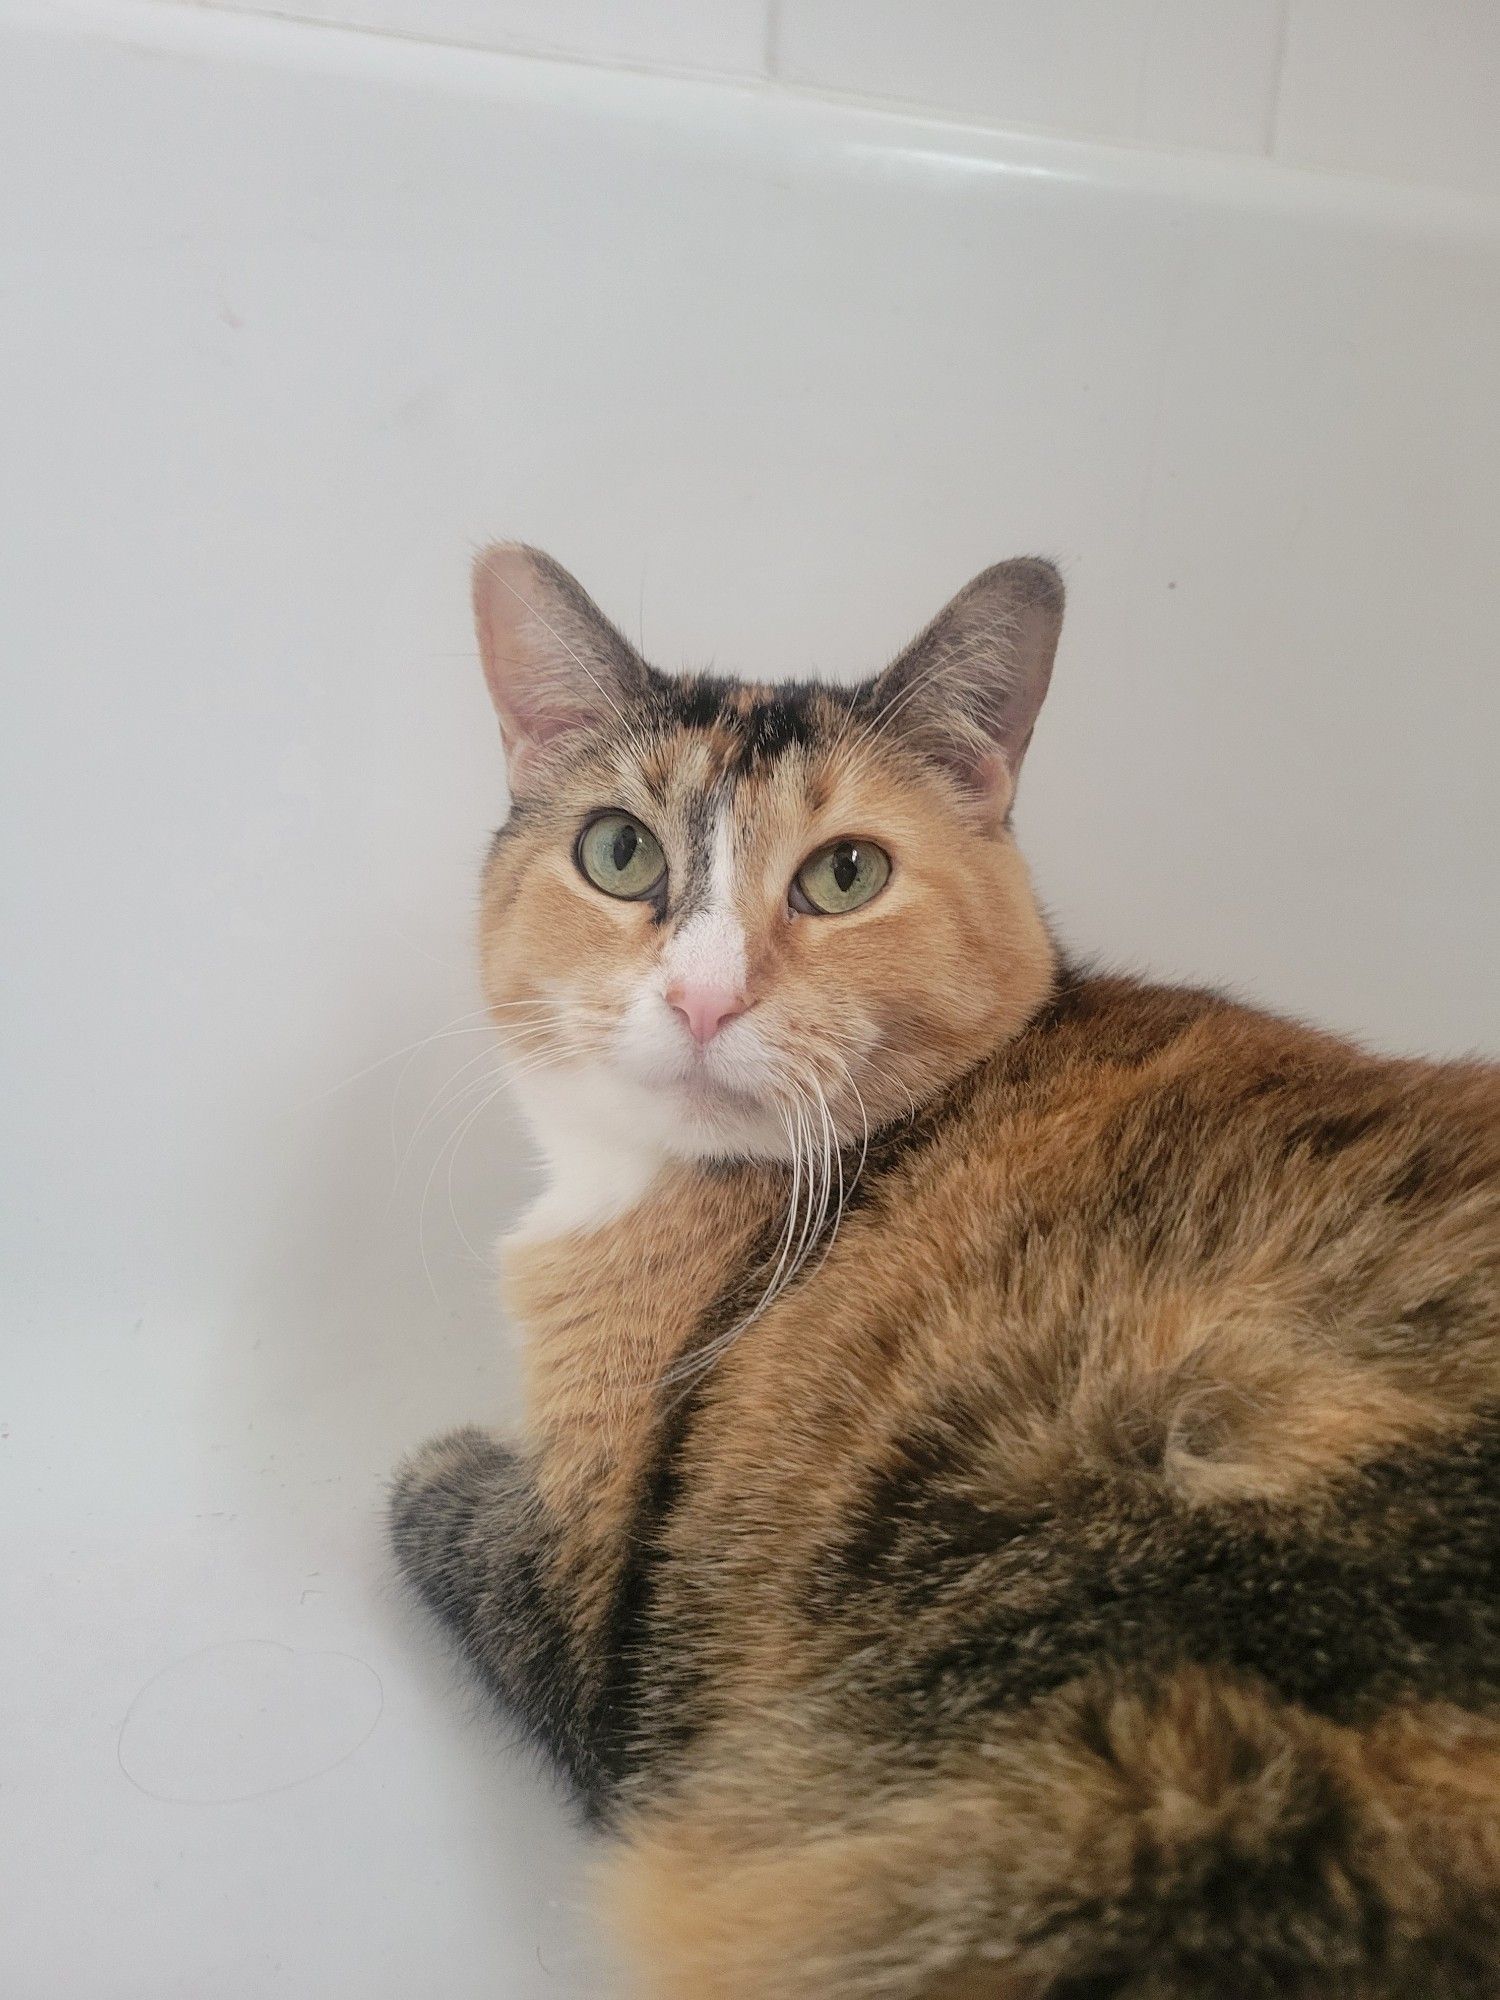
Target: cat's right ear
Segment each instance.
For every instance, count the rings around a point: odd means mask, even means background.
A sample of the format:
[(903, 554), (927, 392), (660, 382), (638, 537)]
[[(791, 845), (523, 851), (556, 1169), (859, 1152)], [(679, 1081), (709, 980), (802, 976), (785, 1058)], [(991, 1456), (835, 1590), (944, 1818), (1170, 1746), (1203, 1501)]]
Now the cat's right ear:
[(633, 712), (647, 693), (652, 671), (567, 571), (542, 552), (518, 543), (499, 543), (481, 550), (473, 566), (473, 594), (477, 635), (487, 684), (500, 722), (512, 792), (519, 794), (544, 782), (549, 755), (583, 732), (600, 732), (631, 726)]

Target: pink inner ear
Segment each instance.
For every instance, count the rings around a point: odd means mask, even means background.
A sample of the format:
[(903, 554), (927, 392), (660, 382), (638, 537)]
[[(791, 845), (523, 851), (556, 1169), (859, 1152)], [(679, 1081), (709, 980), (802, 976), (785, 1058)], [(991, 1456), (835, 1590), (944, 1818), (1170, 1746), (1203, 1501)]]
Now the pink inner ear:
[(540, 747), (572, 732), (587, 726), (598, 718), (584, 708), (548, 710), (526, 719), (526, 733), (531, 742)]
[(514, 730), (501, 726), (506, 740), (506, 754), (510, 785), (513, 793), (525, 790), (535, 779), (540, 783), (547, 763), (547, 750), (574, 731), (585, 727), (598, 719), (584, 708), (544, 711), (533, 717), (517, 718)]
[(539, 698), (537, 689), (501, 683), (490, 675), (491, 692), (509, 755), (514, 755), (527, 747), (538, 750), (573, 731), (587, 726), (594, 718), (587, 707), (577, 702), (560, 704)]
[(966, 766), (962, 774), (965, 783), (974, 793), (982, 808), (986, 821), (999, 826), (1008, 811), (1015, 794), (1015, 782), (1008, 760), (997, 747)]

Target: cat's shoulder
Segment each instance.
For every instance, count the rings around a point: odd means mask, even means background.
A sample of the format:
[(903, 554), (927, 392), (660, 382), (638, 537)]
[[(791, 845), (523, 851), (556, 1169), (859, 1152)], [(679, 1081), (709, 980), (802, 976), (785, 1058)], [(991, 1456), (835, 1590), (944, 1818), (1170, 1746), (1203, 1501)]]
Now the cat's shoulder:
[(1346, 1036), (1256, 1006), (1213, 988), (1166, 984), (1119, 974), (1065, 968), (1049, 1001), (1020, 1037), (1000, 1051), (974, 1080), (966, 1115), (992, 1127), (1004, 1114), (1076, 1116), (1091, 1109), (1110, 1126), (1203, 1145), (1239, 1142), (1326, 1160), (1356, 1145), (1400, 1144), (1425, 1130), (1500, 1156), (1500, 1065), (1480, 1060), (1445, 1061), (1375, 1052)]
[(997, 1053), (988, 1073), (998, 1083), (1073, 1071), (1103, 1077), (1123, 1069), (1149, 1069), (1164, 1081), (1193, 1075), (1254, 1084), (1256, 1097), (1274, 1097), (1282, 1087), (1385, 1084), (1419, 1097), (1427, 1085), (1437, 1090), (1500, 1087), (1500, 1065), (1479, 1058), (1449, 1061), (1376, 1052), (1346, 1034), (1262, 1007), (1214, 987), (1161, 982), (1121, 973), (1101, 972), (1064, 964), (1049, 999), (1018, 1038)]

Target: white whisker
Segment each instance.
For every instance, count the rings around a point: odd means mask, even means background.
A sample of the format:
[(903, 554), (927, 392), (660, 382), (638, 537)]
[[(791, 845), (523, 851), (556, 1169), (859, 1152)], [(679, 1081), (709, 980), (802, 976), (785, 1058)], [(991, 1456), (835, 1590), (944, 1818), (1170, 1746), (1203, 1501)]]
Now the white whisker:
[(409, 1058), (434, 1043), (457, 1036), (487, 1032), (483, 1021), (468, 1027), (457, 1025), (489, 1010), (478, 1008), (457, 1017), (450, 1023), (365, 1065), (326, 1088), (288, 1108), (288, 1115), (311, 1108), (359, 1082), (405, 1056)]

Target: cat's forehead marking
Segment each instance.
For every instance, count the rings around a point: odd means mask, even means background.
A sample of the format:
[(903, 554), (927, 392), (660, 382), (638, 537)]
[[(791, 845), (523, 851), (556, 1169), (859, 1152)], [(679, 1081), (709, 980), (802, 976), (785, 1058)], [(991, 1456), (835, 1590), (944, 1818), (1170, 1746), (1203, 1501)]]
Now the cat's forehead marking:
[(777, 760), (790, 749), (811, 747), (826, 730), (824, 692), (809, 684), (771, 685), (721, 680), (706, 675), (667, 683), (662, 696), (662, 724), (697, 739), (709, 757), (717, 778), (733, 782)]
[(679, 806), (682, 825), (684, 861), (678, 872), (671, 910), (680, 922), (704, 910), (710, 900), (714, 823), (728, 812), (728, 802), (711, 790), (694, 790), (684, 794)]
[(745, 863), (763, 831), (822, 808), (831, 784), (818, 752), (834, 749), (841, 735), (846, 709), (837, 692), (808, 682), (780, 686), (696, 676), (659, 685), (648, 734), (629, 751), (645, 789), (661, 809), (658, 828), (674, 852), (670, 897), (665, 914), (671, 931), (678, 932), (714, 912), (728, 916)]
[(743, 989), (747, 975), (747, 944), (745, 930), (736, 908), (734, 823), (728, 799), (721, 799), (701, 849), (695, 849), (696, 896), (679, 907), (677, 924), (664, 952), (664, 967), (667, 978), (700, 983), (736, 991)]

